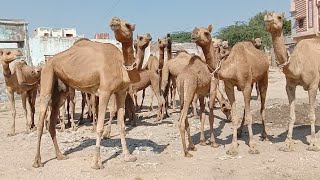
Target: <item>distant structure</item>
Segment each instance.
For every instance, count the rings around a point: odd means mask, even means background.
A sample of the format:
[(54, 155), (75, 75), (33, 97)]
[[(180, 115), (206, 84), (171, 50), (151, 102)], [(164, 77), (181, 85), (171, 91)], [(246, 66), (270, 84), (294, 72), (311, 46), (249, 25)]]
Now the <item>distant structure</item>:
[(26, 60), (27, 63), (31, 63), (30, 52), (29, 44), (28, 39), (29, 41), (28, 32), (28, 22), (22, 19), (0, 19), (0, 48), (11, 49), (19, 49), (22, 51), (24, 60)]
[(34, 36), (37, 37), (64, 37), (66, 38), (77, 37), (76, 29), (74, 28), (54, 28), (44, 27), (40, 27), (34, 30)]
[(320, 0), (291, 0), (291, 7), (290, 12), (293, 19), (292, 24), (292, 36), (293, 40), (298, 42), (300, 40), (314, 37), (318, 35), (320, 31)]
[(97, 33), (94, 35), (94, 39), (110, 39), (109, 33)]

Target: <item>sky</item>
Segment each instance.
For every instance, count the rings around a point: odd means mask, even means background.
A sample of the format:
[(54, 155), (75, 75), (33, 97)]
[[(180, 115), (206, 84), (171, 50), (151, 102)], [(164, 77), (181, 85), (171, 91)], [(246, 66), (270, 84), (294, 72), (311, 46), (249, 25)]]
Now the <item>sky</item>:
[(131, 23), (136, 24), (135, 34), (150, 33), (154, 39), (165, 36), (167, 32), (182, 31), (191, 31), (195, 27), (207, 27), (209, 23), (214, 25), (214, 32), (216, 32), (221, 28), (232, 24), (236, 21), (248, 21), (249, 18), (262, 11), (267, 10), (279, 12), (285, 12), (286, 16), (290, 16), (289, 12), (290, 6), (290, 0), (196, 0), (119, 0), (89, 0), (91, 1), (69, 0), (7, 0), (1, 2), (0, 19), (26, 19), (29, 23), (29, 31), (31, 38), (33, 35), (32, 31), (38, 27), (71, 27), (77, 29), (77, 34), (83, 34), (88, 38), (93, 38), (95, 33), (104, 32), (108, 32), (113, 39), (113, 33), (108, 25), (109, 22), (113, 16), (117, 16), (124, 20)]

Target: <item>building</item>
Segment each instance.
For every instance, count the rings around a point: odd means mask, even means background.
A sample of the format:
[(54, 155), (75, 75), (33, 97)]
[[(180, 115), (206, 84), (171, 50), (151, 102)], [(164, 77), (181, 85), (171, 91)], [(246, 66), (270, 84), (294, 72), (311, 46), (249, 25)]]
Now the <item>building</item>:
[(320, 0), (291, 0), (291, 7), (290, 12), (293, 19), (292, 24), (292, 38), (297, 42), (303, 39), (309, 38), (316, 37), (320, 31)]
[(110, 39), (110, 37), (109, 33), (97, 33), (94, 35), (94, 39)]
[(66, 38), (73, 37), (77, 37), (76, 29), (74, 28), (56, 28), (44, 27), (40, 27), (34, 30), (34, 36), (37, 37), (68, 37)]
[(25, 59), (27, 63), (31, 63), (28, 37), (28, 22), (22, 19), (0, 19), (0, 48), (11, 49), (20, 49), (23, 55), (24, 61)]

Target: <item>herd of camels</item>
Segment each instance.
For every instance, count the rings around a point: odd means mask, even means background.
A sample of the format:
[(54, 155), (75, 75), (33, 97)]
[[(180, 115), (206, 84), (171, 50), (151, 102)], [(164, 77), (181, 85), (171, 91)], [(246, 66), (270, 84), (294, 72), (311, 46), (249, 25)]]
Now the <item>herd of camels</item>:
[[(40, 68), (29, 67), (25, 61), (16, 62), (11, 71), (9, 64), (21, 56), (21, 51), (4, 49), (0, 50), (0, 60), (2, 64), (8, 98), (12, 106), (12, 116), (13, 120), (11, 131), (8, 135), (15, 135), (15, 121), (16, 115), (14, 93), (21, 94), (26, 121), (26, 132), (37, 129), (38, 135), (37, 147), (33, 167), (42, 167), (40, 151), (41, 139), (45, 127), (51, 135), (57, 159), (60, 160), (68, 158), (60, 151), (56, 136), (56, 126), (58, 117), (61, 112), (63, 117), (60, 123), (61, 131), (65, 129), (65, 102), (70, 103), (71, 119), (70, 123), (72, 130), (76, 130), (79, 124), (83, 123), (84, 105), (88, 105), (88, 116), (93, 122), (93, 129), (96, 133), (96, 143), (92, 168), (101, 170), (103, 166), (100, 155), (100, 145), (101, 139), (110, 137), (112, 119), (116, 115), (120, 133), (121, 143), (125, 161), (130, 162), (135, 161), (136, 157), (131, 155), (127, 147), (125, 136), (125, 119), (129, 118), (129, 123), (136, 125), (136, 112), (139, 108), (137, 100), (137, 92), (143, 90), (142, 104), (145, 89), (151, 85), (152, 90), (158, 101), (158, 110), (156, 122), (160, 122), (169, 115), (167, 111), (170, 104), (175, 108), (175, 92), (178, 92), (181, 110), (178, 125), (185, 157), (192, 157), (189, 151), (196, 151), (196, 147), (192, 141), (188, 119), (188, 109), (192, 103), (194, 116), (198, 100), (200, 105), (199, 116), (201, 122), (200, 133), (200, 145), (206, 145), (204, 133), (205, 115), (205, 98), (209, 96), (210, 145), (215, 148), (220, 145), (215, 142), (214, 131), (214, 113), (215, 99), (219, 102), (220, 108), (231, 122), (232, 126), (232, 144), (226, 153), (230, 155), (238, 155), (238, 149), (237, 137), (240, 137), (244, 122), (248, 124), (249, 138), (249, 153), (256, 155), (259, 151), (253, 138), (252, 123), (252, 116), (250, 110), (250, 103), (252, 88), (255, 83), (261, 102), (262, 129), (261, 140), (267, 140), (267, 134), (265, 128), (265, 106), (268, 83), (269, 61), (267, 55), (260, 49), (261, 43), (259, 39), (236, 43), (233, 47), (229, 48), (226, 42), (218, 43), (211, 38), (212, 26), (204, 27), (195, 27), (191, 36), (192, 41), (202, 48), (203, 53), (202, 57), (183, 51), (177, 53), (173, 58), (170, 34), (158, 40), (159, 58), (152, 54), (144, 67), (143, 64), (145, 51), (152, 39), (149, 33), (141, 35), (134, 41), (132, 36), (136, 26), (113, 16), (109, 25), (115, 35), (116, 40), (122, 44), (122, 51), (112, 44), (94, 42), (87, 39), (81, 39), (75, 42), (73, 46), (49, 59)], [(320, 52), (315, 47), (319, 47), (320, 39), (316, 38), (301, 40), (296, 46), (292, 54), (287, 51), (282, 30), (285, 17), (284, 13), (280, 14), (269, 12), (264, 17), (266, 29), (271, 35), (278, 66), (283, 69), (286, 79), (286, 89), (290, 106), (290, 118), (287, 137), (285, 144), (280, 150), (288, 152), (293, 151), (294, 143), (292, 137), (292, 133), (295, 120), (295, 92), (297, 84), (303, 87), (309, 93), (309, 116), (311, 127), (311, 140), (308, 150), (313, 151), (320, 151), (320, 147), (316, 144), (315, 125), (315, 102), (317, 91), (320, 86), (320, 65), (318, 59)], [(239, 128), (239, 119), (237, 114), (234, 87), (243, 92), (244, 104), (244, 112), (243, 119)], [(75, 90), (82, 91), (82, 111), (78, 124), (73, 121)], [(36, 96), (39, 91), (40, 99), (39, 120), (36, 128), (34, 121)], [(108, 109), (111, 114), (105, 129), (104, 127), (105, 116), (109, 100), (111, 105)], [(168, 57), (164, 62), (165, 50)], [(186, 133), (188, 140), (188, 147), (186, 143)], [(225, 90), (227, 98), (223, 96)]]

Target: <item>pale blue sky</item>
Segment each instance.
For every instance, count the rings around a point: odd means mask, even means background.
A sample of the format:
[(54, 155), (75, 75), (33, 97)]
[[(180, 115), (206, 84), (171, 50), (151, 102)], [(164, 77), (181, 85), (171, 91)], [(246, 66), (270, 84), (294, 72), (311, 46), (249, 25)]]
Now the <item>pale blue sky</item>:
[(128, 21), (136, 24), (136, 33), (140, 34), (149, 31), (154, 39), (163, 36), (168, 32), (184, 30), (190, 31), (196, 26), (206, 26), (210, 23), (214, 25), (214, 33), (220, 28), (232, 24), (236, 21), (246, 21), (258, 12), (266, 10), (283, 11), (289, 16), (290, 0), (199, 0), (195, 1), (189, 0), (94, 0), (87, 1), (72, 0), (7, 0), (1, 2), (0, 18), (13, 18), (26, 19), (29, 23), (29, 30), (30, 32), (37, 27), (73, 27), (77, 29), (78, 34), (84, 34), (91, 39), (96, 32), (109, 32), (113, 38), (113, 33), (107, 25), (112, 16), (117, 16)]

